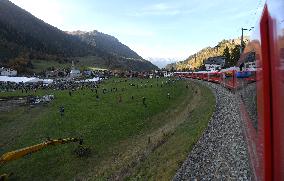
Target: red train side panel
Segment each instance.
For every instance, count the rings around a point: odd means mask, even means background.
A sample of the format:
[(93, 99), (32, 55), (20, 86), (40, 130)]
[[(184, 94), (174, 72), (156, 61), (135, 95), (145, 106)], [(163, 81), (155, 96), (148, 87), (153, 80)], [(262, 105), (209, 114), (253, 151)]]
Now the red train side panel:
[[(252, 52), (254, 52), (256, 56), (257, 71), (256, 75), (252, 72), (248, 72), (252, 77), (238, 78), (237, 82), (241, 86), (239, 91), (243, 103), (241, 107), (243, 111), (242, 112), (245, 119), (246, 134), (248, 139), (249, 145), (250, 157), (252, 162), (252, 166), (255, 174), (256, 180), (284, 180), (284, 96), (284, 27), (283, 23), (284, 17), (284, 1), (278, 0), (269, 0), (267, 2), (258, 27), (255, 28), (255, 31), (251, 38), (251, 40), (244, 53), (245, 54)], [(249, 107), (249, 106), (253, 100), (247, 101), (250, 98), (256, 97), (256, 108), (252, 112)], [(255, 86), (253, 85), (256, 80), (255, 90), (250, 88)], [(254, 111), (256, 111), (254, 116), (252, 116)], [(246, 93), (250, 93), (249, 97)], [(255, 96), (251, 94), (255, 92)], [(257, 115), (256, 119), (253, 117)]]
[(272, 94), (272, 106), (273, 110), (272, 115), (273, 120), (272, 125), (272, 170), (273, 180), (284, 180), (284, 12), (283, 14), (284, 6), (284, 0), (267, 0), (267, 6), (270, 17), (269, 26), (269, 31), (270, 59), (271, 78)]

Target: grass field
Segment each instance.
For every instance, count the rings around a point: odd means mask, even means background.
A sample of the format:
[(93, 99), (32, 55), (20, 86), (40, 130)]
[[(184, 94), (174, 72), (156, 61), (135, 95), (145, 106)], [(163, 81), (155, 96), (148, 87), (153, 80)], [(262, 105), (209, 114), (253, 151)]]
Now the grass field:
[[(74, 143), (49, 147), (41, 151), (9, 163), (0, 168), (0, 173), (14, 172), (12, 180), (69, 180), (78, 179), (105, 180), (109, 179), (128, 180), (170, 180), (206, 127), (210, 117), (214, 111), (215, 99), (210, 90), (203, 86), (192, 82), (180, 81), (165, 85), (167, 79), (150, 79), (146, 80), (138, 79), (110, 79), (103, 83), (98, 90), (99, 99), (96, 98), (95, 93), (88, 89), (78, 90), (70, 97), (67, 91), (36, 91), (36, 95), (55, 94), (55, 100), (47, 105), (40, 105), (33, 108), (23, 106), (8, 112), (0, 112), (0, 154), (6, 152), (42, 142), (48, 137), (53, 138), (80, 137), (84, 138), (84, 145), (91, 149), (91, 154), (87, 157), (78, 157), (72, 152), (78, 146)], [(19, 96), (27, 95), (18, 92), (0, 93), (0, 97)], [(117, 92), (102, 93), (103, 88), (109, 89), (114, 87), (118, 88)], [(62, 104), (65, 108), (65, 115), (61, 117), (58, 110)], [(146, 98), (147, 108), (142, 104), (142, 97)], [(139, 87), (129, 85), (131, 82)], [(167, 95), (169, 92), (171, 96), (169, 100)], [(186, 89), (186, 84), (190, 85)]]

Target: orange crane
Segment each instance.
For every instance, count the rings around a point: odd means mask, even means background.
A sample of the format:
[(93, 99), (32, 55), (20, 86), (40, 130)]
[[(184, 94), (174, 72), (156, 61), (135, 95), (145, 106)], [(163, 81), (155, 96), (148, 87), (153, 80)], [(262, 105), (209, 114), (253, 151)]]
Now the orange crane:
[[(83, 139), (73, 138), (67, 138), (65, 139), (56, 139), (50, 140), (52, 139), (47, 139), (45, 142), (31, 146), (27, 147), (17, 150), (8, 152), (1, 155), (0, 160), (0, 166), (10, 161), (18, 159), (25, 156), (26, 155), (39, 151), (49, 146), (53, 145), (57, 145), (69, 143), (74, 142), (79, 142), (79, 146), (82, 147), (83, 141)], [(12, 174), (3, 174), (1, 175), (0, 176), (0, 181), (5, 180), (9, 179), (7, 178)]]

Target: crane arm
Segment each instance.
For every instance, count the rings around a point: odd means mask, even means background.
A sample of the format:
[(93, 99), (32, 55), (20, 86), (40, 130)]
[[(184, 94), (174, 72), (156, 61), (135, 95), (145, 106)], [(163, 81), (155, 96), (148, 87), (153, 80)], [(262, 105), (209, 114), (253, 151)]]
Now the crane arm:
[(56, 145), (68, 143), (73, 142), (78, 142), (78, 140), (80, 144), (82, 144), (82, 140), (77, 138), (67, 138), (65, 139), (60, 139), (48, 140), (42, 143), (28, 147), (13, 151), (5, 153), (0, 157), (0, 165), (5, 163), (9, 161), (15, 160), (20, 158), (31, 153), (33, 153), (41, 150), (47, 147), (52, 145)]

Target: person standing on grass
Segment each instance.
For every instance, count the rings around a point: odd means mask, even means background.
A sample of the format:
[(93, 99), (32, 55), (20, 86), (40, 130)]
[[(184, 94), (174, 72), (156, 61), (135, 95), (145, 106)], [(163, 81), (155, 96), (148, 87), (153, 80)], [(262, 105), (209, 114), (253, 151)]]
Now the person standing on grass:
[(168, 99), (170, 99), (170, 93), (169, 92), (167, 93)]
[(59, 109), (59, 110), (62, 118), (64, 115), (65, 109), (63, 105), (61, 105)]
[(146, 98), (144, 97), (143, 96), (142, 101), (143, 105), (146, 107), (147, 107), (146, 102)]

